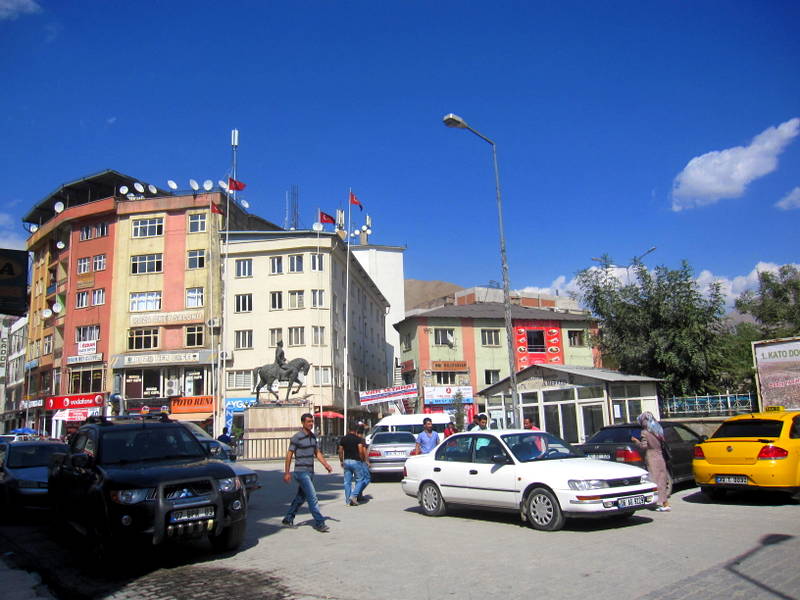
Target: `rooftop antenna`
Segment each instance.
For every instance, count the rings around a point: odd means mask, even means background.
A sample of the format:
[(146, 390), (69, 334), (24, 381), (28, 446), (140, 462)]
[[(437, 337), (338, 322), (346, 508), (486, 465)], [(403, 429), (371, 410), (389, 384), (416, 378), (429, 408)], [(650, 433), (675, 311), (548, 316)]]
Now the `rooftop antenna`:
[(198, 182), (194, 179), (190, 179), (189, 182), (190, 188), (195, 192), (199, 190), (199, 186)]
[(124, 186), (120, 186), (119, 190), (120, 194), (124, 196), (128, 194), (129, 190), (129, 189), (127, 186), (123, 185)]
[(65, 207), (64, 203), (60, 201), (59, 201), (55, 203), (53, 208), (56, 213), (60, 213), (64, 211)]

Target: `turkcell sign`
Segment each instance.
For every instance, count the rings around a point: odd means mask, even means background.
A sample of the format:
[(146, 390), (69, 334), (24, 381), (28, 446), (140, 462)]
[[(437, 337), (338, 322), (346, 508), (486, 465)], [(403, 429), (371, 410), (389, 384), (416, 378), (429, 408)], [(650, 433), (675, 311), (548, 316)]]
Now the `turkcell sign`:
[(417, 395), (417, 384), (406, 385), (380, 389), (364, 391), (359, 392), (360, 404), (362, 406), (379, 403), (388, 402), (401, 401), (405, 399), (415, 398)]

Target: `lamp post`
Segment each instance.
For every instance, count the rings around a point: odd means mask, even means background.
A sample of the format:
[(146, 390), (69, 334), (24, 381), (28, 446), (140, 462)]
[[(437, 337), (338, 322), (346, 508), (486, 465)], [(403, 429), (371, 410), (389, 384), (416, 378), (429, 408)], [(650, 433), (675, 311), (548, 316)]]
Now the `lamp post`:
[(498, 213), (499, 237), (503, 285), (505, 327), (507, 336), (511, 394), (513, 415), (511, 425), (515, 428), (519, 426), (519, 402), (515, 361), (514, 338), (511, 316), (509, 273), (507, 259), (502, 210), (501, 192), (496, 148), (496, 144), (490, 139), (471, 127), (460, 117), (451, 113), (444, 116), (443, 122), (448, 127), (468, 130), (491, 145), (495, 180), (497, 209)]

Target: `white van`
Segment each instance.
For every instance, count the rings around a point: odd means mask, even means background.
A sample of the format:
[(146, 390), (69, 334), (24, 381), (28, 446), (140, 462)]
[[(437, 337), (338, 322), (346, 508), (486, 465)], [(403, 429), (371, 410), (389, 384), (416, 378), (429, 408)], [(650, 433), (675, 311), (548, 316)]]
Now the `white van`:
[(429, 414), (400, 414), (387, 416), (380, 420), (369, 432), (365, 439), (368, 446), (371, 442), (372, 436), (379, 432), (388, 432), (405, 431), (413, 433), (416, 437), (423, 429), (423, 420), (426, 418), (431, 418), (433, 425), (433, 429), (441, 435), (446, 425), (452, 421), (452, 417), (446, 413), (431, 413)]

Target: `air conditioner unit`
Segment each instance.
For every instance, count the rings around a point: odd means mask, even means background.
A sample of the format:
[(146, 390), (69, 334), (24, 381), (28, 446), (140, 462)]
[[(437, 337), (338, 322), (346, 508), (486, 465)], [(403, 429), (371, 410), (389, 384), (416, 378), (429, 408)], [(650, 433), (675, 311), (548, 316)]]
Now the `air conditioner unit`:
[(206, 321), (206, 325), (210, 328), (219, 328), (220, 326), (220, 318), (216, 317), (212, 317), (214, 318), (211, 318)]
[(231, 360), (233, 357), (233, 351), (231, 350), (228, 350), (224, 351), (220, 351), (220, 358), (223, 360)]
[(172, 378), (165, 381), (165, 397), (175, 397), (181, 395), (180, 384), (180, 380), (176, 378)]

